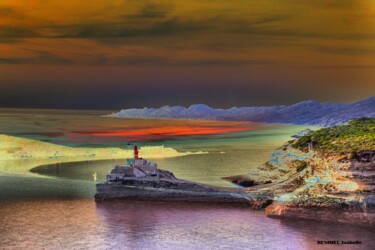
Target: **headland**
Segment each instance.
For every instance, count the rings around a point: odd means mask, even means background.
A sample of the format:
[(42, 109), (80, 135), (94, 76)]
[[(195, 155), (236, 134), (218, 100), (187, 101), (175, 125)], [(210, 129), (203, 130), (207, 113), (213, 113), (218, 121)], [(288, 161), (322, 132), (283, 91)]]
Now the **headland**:
[(245, 175), (225, 177), (225, 179), (243, 187), (239, 188), (221, 188), (178, 179), (170, 172), (158, 169), (153, 174), (147, 173), (138, 177), (133, 170), (128, 177), (124, 173), (118, 181), (108, 179), (106, 183), (97, 184), (96, 200), (128, 199), (162, 201), (207, 202), (232, 203), (245, 204), (256, 209), (264, 208), (267, 215), (273, 217), (295, 217), (307, 219), (334, 221), (370, 226), (375, 226), (375, 119), (353, 119), (350, 124), (321, 129), (317, 131), (309, 131), (284, 144), (271, 155), (269, 161)]

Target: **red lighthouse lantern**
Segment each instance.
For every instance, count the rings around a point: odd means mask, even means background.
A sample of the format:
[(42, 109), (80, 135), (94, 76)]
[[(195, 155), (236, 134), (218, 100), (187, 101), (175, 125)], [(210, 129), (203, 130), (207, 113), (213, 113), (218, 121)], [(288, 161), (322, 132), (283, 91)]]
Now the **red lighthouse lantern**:
[(134, 146), (134, 159), (138, 159), (138, 151), (137, 146)]

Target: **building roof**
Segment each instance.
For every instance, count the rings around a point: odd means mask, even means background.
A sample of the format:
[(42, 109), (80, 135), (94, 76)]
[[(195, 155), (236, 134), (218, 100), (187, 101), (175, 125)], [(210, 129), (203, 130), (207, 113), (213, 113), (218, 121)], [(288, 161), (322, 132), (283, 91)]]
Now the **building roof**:
[(116, 167), (112, 169), (111, 174), (125, 174), (125, 167), (121, 166), (114, 166)]

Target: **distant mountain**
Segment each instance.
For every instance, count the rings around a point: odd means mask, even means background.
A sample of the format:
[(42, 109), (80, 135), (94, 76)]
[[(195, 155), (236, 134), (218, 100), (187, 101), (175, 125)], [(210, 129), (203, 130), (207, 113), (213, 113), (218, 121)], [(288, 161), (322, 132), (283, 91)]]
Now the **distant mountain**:
[(188, 107), (174, 106), (164, 106), (160, 108), (125, 109), (107, 116), (114, 117), (139, 118), (168, 118), (191, 119), (226, 120), (231, 121), (248, 121), (272, 123), (289, 123), (303, 125), (331, 126), (344, 123), (353, 118), (364, 117), (375, 118), (375, 95), (366, 99), (347, 104), (331, 103), (320, 103), (312, 100), (299, 102), (293, 105), (287, 106), (253, 107), (233, 107), (229, 109), (215, 109), (203, 104), (196, 104)]

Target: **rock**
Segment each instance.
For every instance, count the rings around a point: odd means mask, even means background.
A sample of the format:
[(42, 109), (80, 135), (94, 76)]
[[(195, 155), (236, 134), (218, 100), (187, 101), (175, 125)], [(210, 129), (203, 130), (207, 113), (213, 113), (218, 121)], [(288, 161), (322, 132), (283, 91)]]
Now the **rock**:
[(252, 187), (260, 184), (256, 182), (256, 181), (252, 179), (247, 175), (236, 175), (238, 176), (233, 176), (225, 177), (221, 178), (235, 184), (239, 185), (243, 187)]
[(375, 163), (375, 150), (367, 150), (365, 151), (359, 152), (355, 154), (354, 158), (359, 162), (364, 162), (362, 163), (370, 162), (374, 161)]
[(283, 218), (298, 218), (312, 220), (319, 220), (354, 224), (371, 227), (375, 226), (375, 211), (370, 211), (366, 210), (355, 204), (343, 204), (319, 203), (315, 203), (277, 202), (273, 202), (270, 206), (266, 207), (265, 214), (270, 217)]
[(150, 177), (152, 176), (142, 177), (134, 177), (115, 182), (100, 183), (96, 185), (97, 192), (95, 195), (95, 201), (114, 200), (137, 200), (160, 201), (196, 202), (226, 203), (230, 203), (248, 205), (257, 209), (263, 208), (272, 202), (271, 197), (264, 195), (260, 196), (246, 193), (244, 189), (238, 188), (226, 188), (216, 187), (198, 183), (178, 179), (170, 172), (158, 169), (159, 177)]
[(269, 206), (271, 203), (272, 205), (273, 200), (268, 198), (269, 199), (265, 198), (257, 198), (259, 199), (255, 199), (251, 200), (250, 205), (250, 207), (256, 210), (260, 210), (265, 208)]
[(366, 197), (364, 201), (365, 207), (367, 211), (370, 211), (375, 213), (375, 195), (371, 195), (367, 197)]

